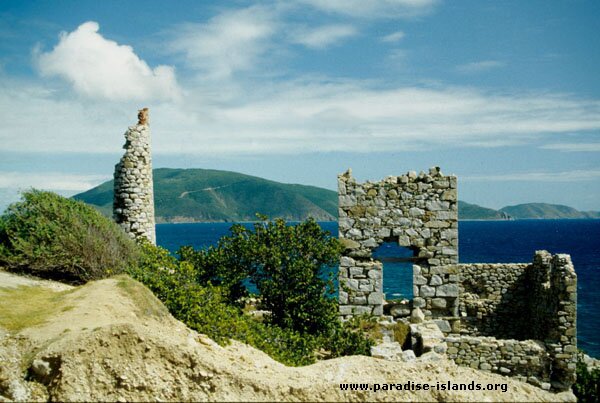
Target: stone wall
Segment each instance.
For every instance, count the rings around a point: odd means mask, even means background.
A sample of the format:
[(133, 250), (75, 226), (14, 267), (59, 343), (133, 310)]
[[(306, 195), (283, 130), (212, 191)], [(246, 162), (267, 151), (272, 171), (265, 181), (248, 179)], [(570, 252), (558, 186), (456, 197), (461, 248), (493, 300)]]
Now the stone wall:
[(453, 360), (459, 365), (513, 377), (550, 390), (551, 357), (543, 343), (532, 340), (521, 341), (512, 339), (506, 339), (500, 340), (493, 337), (474, 337), (470, 336), (454, 337), (450, 336), (445, 338), (447, 346), (446, 352), (449, 358)]
[(415, 306), (422, 308), (426, 318), (455, 317), (458, 311), (458, 276), (438, 268), (458, 262), (457, 180), (455, 176), (445, 176), (437, 167), (429, 170), (429, 174), (410, 172), (401, 176), (391, 176), (379, 182), (357, 183), (350, 171), (338, 176), (339, 216), (339, 239), (345, 246), (339, 269), (340, 291), (340, 314), (344, 317), (362, 313), (381, 315), (383, 311), (383, 265), (372, 258), (372, 251), (384, 242), (394, 242), (413, 250), (416, 265), (414, 286)]
[[(526, 276), (528, 264), (489, 264), (461, 264), (457, 266), (460, 273), (460, 296), (461, 327), (464, 332), (474, 336), (481, 335), (502, 338), (523, 340), (529, 338), (529, 334), (524, 334), (523, 329), (527, 328), (527, 318), (522, 314), (528, 310), (529, 295), (528, 283)], [(520, 315), (514, 315), (517, 311)]]
[(532, 332), (531, 337), (542, 341), (546, 344), (553, 363), (551, 380), (553, 387), (560, 390), (569, 388), (575, 381), (575, 373), (577, 358), (577, 333), (576, 328), (577, 306), (577, 277), (569, 255), (563, 254), (552, 255), (545, 251), (537, 251), (532, 265), (531, 278), (532, 293), (529, 306), (530, 310)]
[(463, 334), (467, 333), (471, 336), (493, 336), (500, 338), (524, 340), (531, 339), (542, 341), (547, 349), (550, 366), (548, 372), (553, 388), (560, 390), (569, 388), (575, 380), (575, 372), (577, 348), (576, 327), (577, 278), (569, 256), (560, 254), (552, 255), (545, 251), (536, 251), (532, 264), (460, 264), (456, 266), (460, 275), (460, 298), (461, 328)]
[(150, 141), (150, 131), (147, 120), (147, 108), (144, 115), (140, 110), (139, 121), (137, 125), (129, 127), (125, 134), (126, 141), (124, 146), (125, 152), (119, 163), (115, 166), (113, 214), (115, 220), (133, 239), (148, 239), (151, 243), (156, 244), (153, 188), (152, 165)]
[(413, 300), (400, 308), (412, 307), (411, 320), (433, 319), (432, 323), (447, 337), (448, 355), (459, 364), (517, 377), (537, 385), (562, 390), (568, 389), (574, 382), (577, 353), (576, 329), (577, 277), (568, 255), (552, 255), (544, 251), (537, 251), (532, 264), (458, 264), (457, 177), (443, 175), (438, 167), (430, 169), (428, 174), (411, 172), (401, 176), (391, 176), (379, 182), (357, 183), (350, 171), (338, 176), (339, 218), (339, 238), (345, 248), (340, 260), (339, 275), (340, 289), (339, 293), (340, 315), (344, 318), (359, 314), (383, 315), (383, 264), (372, 257), (373, 250), (385, 242), (394, 242), (413, 250)]

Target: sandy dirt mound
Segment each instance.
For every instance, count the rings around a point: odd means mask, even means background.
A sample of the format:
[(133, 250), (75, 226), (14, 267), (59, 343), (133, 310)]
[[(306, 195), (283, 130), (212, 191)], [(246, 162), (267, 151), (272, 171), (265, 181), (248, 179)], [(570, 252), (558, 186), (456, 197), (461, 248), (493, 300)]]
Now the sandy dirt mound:
[(73, 288), (73, 286), (53, 281), (44, 280), (34, 277), (30, 277), (21, 275), (17, 275), (3, 271), (0, 267), (0, 288), (16, 288), (22, 286), (36, 286), (43, 287), (51, 289), (58, 291), (68, 290)]
[[(43, 323), (14, 332), (1, 331), (0, 346), (0, 360), (7, 363), (0, 368), (0, 400), (105, 401), (423, 401), (575, 401), (571, 393), (553, 394), (509, 378), (460, 367), (446, 360), (399, 363), (359, 356), (335, 359), (300, 368), (286, 367), (256, 349), (237, 342), (221, 347), (205, 336), (190, 330), (170, 316), (162, 304), (143, 286), (125, 277), (120, 277), (91, 283), (63, 293), (64, 307)], [(365, 384), (404, 384), (410, 381), (430, 384), (451, 383), (509, 384), (507, 392), (495, 391), (429, 391), (349, 391), (339, 389), (342, 383)], [(3, 295), (5, 274), (0, 279), (0, 302)]]

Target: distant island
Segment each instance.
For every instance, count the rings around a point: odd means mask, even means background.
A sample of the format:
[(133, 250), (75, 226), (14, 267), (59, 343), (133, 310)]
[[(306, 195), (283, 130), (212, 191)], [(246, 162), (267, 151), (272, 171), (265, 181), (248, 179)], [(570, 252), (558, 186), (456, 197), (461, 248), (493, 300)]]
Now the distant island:
[[(330, 190), (310, 186), (280, 183), (253, 176), (227, 171), (203, 169), (180, 169), (160, 168), (153, 170), (154, 184), (155, 214), (157, 222), (227, 222), (256, 220), (257, 211), (272, 218), (281, 217), (291, 221), (299, 221), (313, 216), (318, 221), (337, 221), (337, 193)], [(112, 180), (72, 197), (97, 207), (105, 215), (112, 215), (113, 191), (114, 184)]]
[[(312, 217), (319, 221), (337, 221), (337, 192), (313, 186), (280, 183), (253, 176), (228, 171), (201, 169), (182, 169), (160, 168), (154, 170), (155, 213), (157, 222), (228, 222), (251, 221), (256, 219), (255, 213), (259, 212), (272, 218), (281, 217), (291, 221), (299, 221)], [(504, 207), (497, 210), (465, 202), (458, 201), (459, 219), (464, 220), (550, 219), (567, 219), (600, 218), (600, 212), (582, 212), (567, 206), (542, 203), (530, 203)], [(113, 188), (114, 184), (112, 180), (72, 197), (92, 205), (108, 216), (112, 216)]]

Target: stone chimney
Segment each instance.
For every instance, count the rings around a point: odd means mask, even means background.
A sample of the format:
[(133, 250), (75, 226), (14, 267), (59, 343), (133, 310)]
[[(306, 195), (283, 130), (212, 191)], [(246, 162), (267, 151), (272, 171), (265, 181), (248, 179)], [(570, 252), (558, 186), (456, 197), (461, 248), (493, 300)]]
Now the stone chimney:
[(154, 206), (152, 165), (150, 139), (150, 130), (148, 120), (148, 108), (144, 108), (138, 112), (138, 123), (128, 128), (125, 134), (126, 141), (124, 146), (125, 152), (119, 163), (115, 166), (114, 183), (113, 215), (115, 220), (131, 238), (138, 240), (146, 239), (156, 245)]

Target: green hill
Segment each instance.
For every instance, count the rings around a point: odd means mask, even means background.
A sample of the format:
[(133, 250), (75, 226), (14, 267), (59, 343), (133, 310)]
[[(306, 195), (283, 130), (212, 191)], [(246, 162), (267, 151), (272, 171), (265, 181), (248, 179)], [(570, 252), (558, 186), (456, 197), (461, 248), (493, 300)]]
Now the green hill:
[[(228, 171), (197, 169), (177, 169), (161, 168), (154, 171), (156, 222), (252, 221), (256, 219), (256, 212), (273, 218), (280, 217), (293, 221), (300, 221), (310, 217), (320, 221), (337, 220), (337, 192), (312, 186), (285, 184), (256, 177)], [(538, 203), (523, 204), (515, 206), (508, 206), (498, 210), (483, 207), (465, 202), (458, 201), (459, 219), (473, 219), (486, 220), (536, 218), (600, 218), (600, 212), (581, 212), (567, 206)], [(112, 216), (113, 181), (108, 181), (90, 190), (72, 197), (93, 205), (107, 216)]]
[[(227, 171), (196, 169), (178, 169), (160, 168), (153, 171), (154, 178), (155, 210), (157, 222), (235, 221), (256, 220), (256, 213), (264, 214), (272, 218), (279, 217), (294, 221), (301, 220), (311, 217), (321, 221), (335, 220), (337, 216), (337, 194), (333, 191), (310, 186), (285, 184), (247, 175)], [(72, 197), (95, 206), (106, 215), (112, 215), (113, 181), (108, 181), (90, 190)]]
[(504, 212), (517, 219), (550, 219), (569, 218), (573, 219), (588, 218), (600, 218), (600, 212), (582, 212), (568, 206), (543, 203), (528, 203), (511, 206), (507, 206), (500, 209), (499, 211)]
[(475, 204), (471, 204), (463, 201), (458, 201), (459, 218), (465, 220), (494, 220), (511, 219), (510, 215), (493, 209), (480, 206)]

